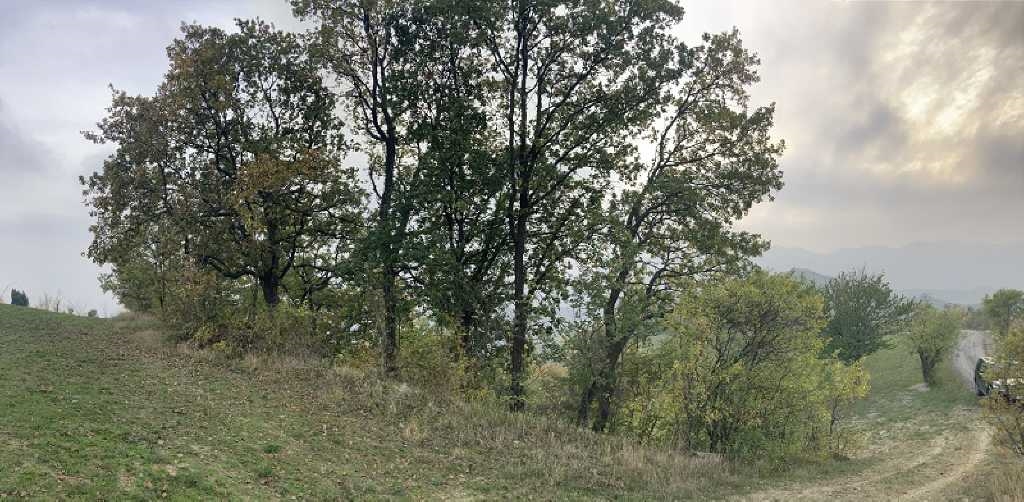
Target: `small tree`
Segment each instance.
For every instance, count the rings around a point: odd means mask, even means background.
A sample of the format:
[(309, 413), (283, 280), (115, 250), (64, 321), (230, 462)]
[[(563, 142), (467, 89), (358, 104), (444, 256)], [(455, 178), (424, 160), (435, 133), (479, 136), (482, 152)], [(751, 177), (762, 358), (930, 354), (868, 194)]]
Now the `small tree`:
[(904, 328), (914, 309), (914, 302), (897, 295), (886, 281), (883, 274), (870, 275), (863, 271), (843, 272), (824, 286), (825, 311), (828, 322), (822, 334), (826, 341), (826, 352), (835, 355), (848, 364), (887, 346), (886, 339)]
[(1004, 336), (1008, 333), (1014, 321), (1024, 317), (1024, 291), (1012, 289), (1000, 289), (990, 296), (986, 296), (983, 301), (983, 310), (986, 317), (991, 321), (991, 326), (997, 335)]
[(29, 307), (30, 305), (29, 299), (25, 293), (16, 289), (11, 289), (11, 305)]
[(957, 340), (962, 321), (961, 315), (954, 310), (940, 310), (927, 304), (922, 304), (916, 309), (908, 336), (911, 350), (919, 356), (924, 381), (930, 385), (935, 383), (935, 367), (952, 349)]

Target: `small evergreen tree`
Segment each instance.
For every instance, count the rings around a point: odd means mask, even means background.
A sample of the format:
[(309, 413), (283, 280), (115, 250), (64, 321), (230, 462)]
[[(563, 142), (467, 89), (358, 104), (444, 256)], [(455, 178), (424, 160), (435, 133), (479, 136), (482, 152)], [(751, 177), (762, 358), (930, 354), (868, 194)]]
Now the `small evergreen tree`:
[(30, 305), (29, 300), (26, 294), (22, 291), (12, 289), (11, 294), (11, 304), (16, 306), (20, 306), (27, 307)]

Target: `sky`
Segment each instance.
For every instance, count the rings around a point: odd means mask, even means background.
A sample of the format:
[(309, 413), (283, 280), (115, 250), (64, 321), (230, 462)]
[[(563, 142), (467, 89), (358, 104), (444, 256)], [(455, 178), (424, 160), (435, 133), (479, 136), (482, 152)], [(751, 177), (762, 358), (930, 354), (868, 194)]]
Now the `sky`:
[[(1024, 238), (1024, 2), (900, 2), (746, 1), (684, 2), (687, 14), (679, 35), (696, 42), (701, 34), (738, 28), (747, 47), (759, 54), (761, 82), (752, 91), (754, 104), (777, 103), (775, 136), (788, 144), (781, 162), (786, 185), (773, 202), (756, 206), (740, 226), (764, 234), (777, 249), (832, 253), (843, 249), (878, 247), (917, 249), (923, 243), (948, 243), (979, 248), (1014, 246)], [(190, 0), (157, 2), (126, 0), (0, 0), (0, 294), (12, 287), (27, 290), (30, 297), (59, 296), (79, 310), (118, 311), (117, 301), (100, 291), (96, 277), (101, 270), (82, 255), (90, 242), (88, 209), (83, 206), (77, 177), (98, 169), (111, 147), (91, 144), (80, 136), (101, 118), (110, 99), (109, 84), (133, 94), (152, 94), (167, 67), (165, 49), (183, 21), (230, 27), (234, 18), (261, 17), (289, 30), (302, 28), (290, 15), (286, 0)]]

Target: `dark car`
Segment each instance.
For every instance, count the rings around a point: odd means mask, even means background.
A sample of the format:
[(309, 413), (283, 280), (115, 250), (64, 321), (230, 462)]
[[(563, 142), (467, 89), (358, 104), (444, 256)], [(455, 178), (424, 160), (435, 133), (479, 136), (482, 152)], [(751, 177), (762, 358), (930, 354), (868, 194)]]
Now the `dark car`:
[(1016, 378), (999, 378), (1002, 368), (991, 359), (986, 357), (977, 361), (974, 374), (974, 382), (977, 396), (989, 396), (994, 392), (1012, 402), (1024, 402), (1024, 381)]

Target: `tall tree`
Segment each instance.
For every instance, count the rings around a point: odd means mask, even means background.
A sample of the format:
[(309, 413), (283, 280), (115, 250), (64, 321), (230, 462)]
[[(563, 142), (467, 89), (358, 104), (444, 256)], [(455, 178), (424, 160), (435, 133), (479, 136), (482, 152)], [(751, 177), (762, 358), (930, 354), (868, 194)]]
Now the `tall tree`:
[(171, 66), (155, 97), (131, 97), (116, 91), (108, 115), (99, 125), (99, 132), (87, 135), (95, 141), (116, 143), (118, 147), (99, 172), (84, 180), (86, 200), (97, 219), (89, 255), (99, 263), (126, 264), (154, 232), (164, 232), (189, 258), (229, 279), (248, 278), (258, 284), (268, 307), (279, 303), (283, 278), (298, 267), (324, 267), (317, 259), (325, 249), (347, 250), (357, 233), (360, 196), (352, 170), (340, 165), (346, 149), (334, 111), (336, 101), (320, 77), (320, 63), (312, 59), (297, 36), (276, 30), (263, 22), (238, 21), (238, 33), (193, 25), (182, 26), (183, 37), (167, 48)]
[(990, 295), (986, 295), (983, 301), (983, 309), (997, 335), (1006, 336), (1015, 320), (1024, 319), (1024, 291), (1009, 289), (1001, 289)]
[(632, 160), (619, 192), (610, 197), (602, 214), (605, 224), (587, 260), (592, 302), (601, 333), (593, 347), (592, 366), (578, 406), (578, 421), (587, 423), (595, 398), (599, 404), (591, 427), (604, 431), (612, 411), (612, 398), (617, 388), (617, 371), (625, 346), (639, 336), (655, 332), (654, 323), (666, 313), (673, 285), (685, 279), (737, 269), (768, 246), (759, 236), (732, 229), (733, 223), (783, 184), (777, 161), (783, 145), (772, 141), (769, 134), (773, 121), (773, 106), (749, 109), (747, 88), (757, 81), (757, 58), (743, 49), (737, 31), (712, 36), (705, 35), (703, 45), (692, 47), (679, 46), (673, 64), (679, 71), (666, 74), (664, 107), (646, 136), (652, 139), (650, 158)]
[(416, 162), (411, 130), (415, 129), (414, 109), (422, 98), (422, 73), (428, 70), (422, 63), (418, 42), (411, 29), (424, 15), (417, 3), (363, 0), (291, 0), (295, 14), (316, 24), (315, 39), (330, 69), (341, 82), (343, 97), (350, 106), (353, 128), (362, 136), (361, 148), (369, 157), (367, 175), (376, 204), (367, 250), (377, 266), (383, 318), (380, 323), (383, 371), (391, 376), (398, 373), (398, 360), (400, 281), (403, 271), (409, 268), (408, 245), (410, 224), (415, 215), (420, 164)]
[(472, 23), (472, 15), (456, 0), (434, 0), (422, 3), (422, 17), (410, 29), (419, 42), (418, 49), (425, 71), (421, 72), (422, 97), (415, 111), (417, 127), (411, 134), (419, 148), (422, 194), (416, 235), (419, 239), (412, 277), (422, 288), (423, 300), (440, 318), (459, 329), (461, 355), (476, 357), (491, 353), (505, 324), (501, 309), (508, 299), (508, 235), (505, 217), (505, 163), (494, 153), (502, 149), (501, 138), (489, 124), (487, 103), (490, 99), (489, 56)]
[(825, 300), (825, 311), (828, 323), (822, 333), (826, 340), (825, 350), (847, 363), (854, 362), (886, 346), (888, 337), (897, 333), (907, 326), (915, 307), (914, 302), (904, 298), (894, 292), (882, 274), (870, 275), (863, 271), (841, 273), (826, 284), (822, 290)]
[(551, 319), (562, 289), (565, 265), (591, 231), (586, 213), (599, 209), (601, 196), (614, 170), (620, 166), (630, 136), (646, 123), (660, 100), (659, 85), (662, 66), (672, 53), (665, 45), (666, 33), (683, 12), (671, 1), (617, 2), (578, 0), (509, 0), (498, 2), (466, 2), (473, 12), (474, 21), (491, 55), (497, 87), (493, 122), (503, 138), (506, 182), (506, 212), (512, 273), (511, 297), (513, 320), (509, 343), (510, 403), (513, 410), (522, 409), (530, 323), (543, 301)]

